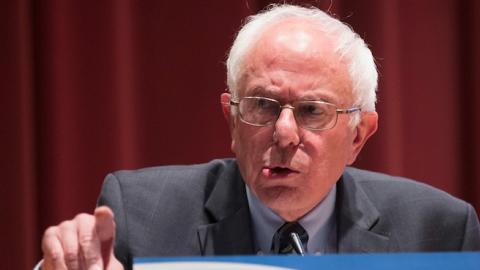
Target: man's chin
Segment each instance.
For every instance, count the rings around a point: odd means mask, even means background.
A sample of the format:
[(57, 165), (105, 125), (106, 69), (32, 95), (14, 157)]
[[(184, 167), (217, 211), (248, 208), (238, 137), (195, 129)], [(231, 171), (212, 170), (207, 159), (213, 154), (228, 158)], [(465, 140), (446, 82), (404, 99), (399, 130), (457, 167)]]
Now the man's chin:
[[(303, 215), (301, 210), (300, 211), (298, 206), (302, 204), (299, 200), (299, 198), (302, 198), (298, 192), (297, 188), (282, 186), (276, 186), (262, 189), (261, 194), (258, 194), (260, 200), (268, 207), (277, 214), (286, 220), (285, 216), (289, 216), (289, 220), (291, 219), (291, 215), (295, 216), (299, 215)], [(292, 207), (295, 206), (295, 208)]]

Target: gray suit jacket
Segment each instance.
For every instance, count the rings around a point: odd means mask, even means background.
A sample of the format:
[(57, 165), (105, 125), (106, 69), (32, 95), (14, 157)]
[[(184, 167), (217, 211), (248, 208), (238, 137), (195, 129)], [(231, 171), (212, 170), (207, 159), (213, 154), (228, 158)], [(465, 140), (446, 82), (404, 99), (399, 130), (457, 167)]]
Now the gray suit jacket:
[[(115, 253), (121, 262), (129, 269), (133, 257), (156, 256), (255, 254), (249, 210), (244, 184), (234, 159), (212, 161), (206, 164), (186, 166), (170, 166), (149, 168), (133, 171), (119, 171), (107, 176), (98, 201), (98, 205), (107, 205), (113, 209), (117, 226)], [(472, 206), (437, 189), (408, 179), (351, 168), (347, 168), (337, 185), (337, 226), (338, 252), (395, 252), (480, 250), (480, 227), (478, 219)]]

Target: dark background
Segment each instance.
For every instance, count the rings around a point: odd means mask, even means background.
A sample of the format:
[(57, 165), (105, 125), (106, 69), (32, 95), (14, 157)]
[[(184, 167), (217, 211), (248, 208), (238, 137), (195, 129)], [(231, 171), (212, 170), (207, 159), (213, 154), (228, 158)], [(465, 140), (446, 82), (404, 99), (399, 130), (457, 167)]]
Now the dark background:
[[(2, 175), (0, 194), (1, 264), (3, 269), (30, 269), (40, 257), (40, 238), (46, 227), (72, 217), (79, 212), (92, 212), (104, 177), (109, 171), (165, 164), (205, 162), (214, 158), (230, 156), (228, 130), (221, 113), (218, 96), (226, 89), (224, 59), (234, 36), (244, 17), (263, 8), (270, 1), (240, 0), (171, 1), (151, 0), (87, 0), (79, 1), (57, 0), (3, 0), (0, 10), (0, 167)], [(472, 0), (336, 0), (332, 1), (288, 1), (316, 5), (351, 25), (369, 44), (377, 61), (380, 74), (378, 111), (380, 115), (380, 129), (367, 145), (356, 164), (360, 167), (414, 178), (442, 189), (471, 203), (480, 211), (480, 113), (480, 1)]]

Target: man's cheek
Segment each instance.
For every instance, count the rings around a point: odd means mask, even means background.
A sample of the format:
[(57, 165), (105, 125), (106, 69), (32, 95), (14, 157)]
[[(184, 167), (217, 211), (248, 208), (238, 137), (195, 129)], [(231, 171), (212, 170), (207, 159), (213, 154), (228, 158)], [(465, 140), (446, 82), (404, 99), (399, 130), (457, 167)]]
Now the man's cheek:
[(241, 154), (241, 152), (246, 150), (245, 148), (246, 146), (244, 137), (241, 131), (237, 126), (234, 130), (233, 128), (232, 135), (231, 148), (232, 152), (236, 154), (237, 156)]

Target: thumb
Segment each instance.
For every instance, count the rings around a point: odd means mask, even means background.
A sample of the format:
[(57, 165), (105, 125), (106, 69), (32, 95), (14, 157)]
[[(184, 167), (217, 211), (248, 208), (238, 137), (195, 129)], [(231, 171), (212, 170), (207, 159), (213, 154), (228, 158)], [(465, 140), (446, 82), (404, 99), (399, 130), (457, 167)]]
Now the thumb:
[(96, 208), (94, 212), (96, 232), (100, 242), (102, 257), (105, 268), (109, 265), (111, 258), (114, 258), (113, 251), (114, 250), (115, 234), (116, 225), (114, 219), (114, 215), (112, 211), (109, 207), (101, 206)]

